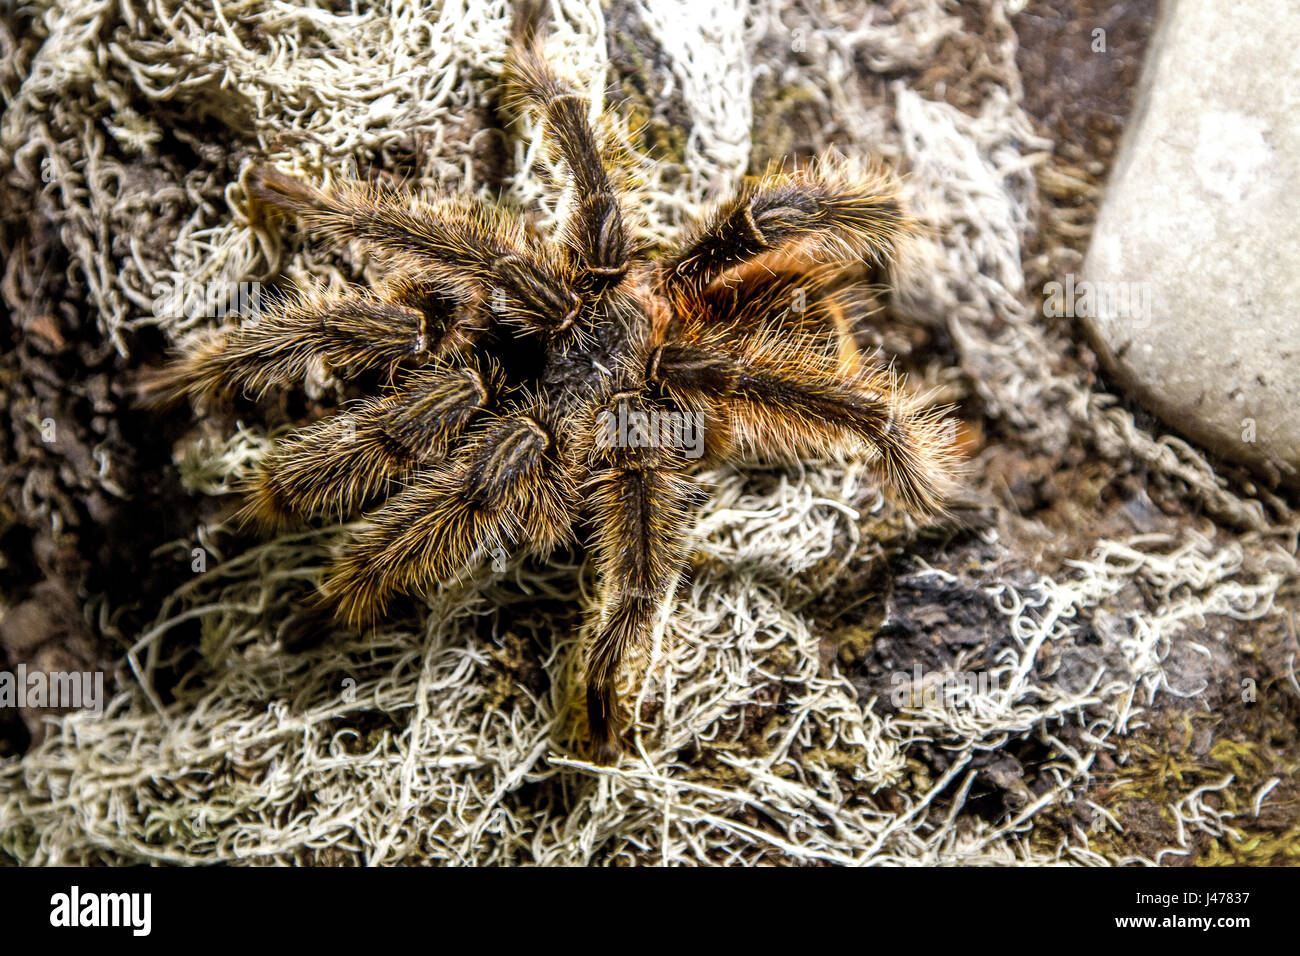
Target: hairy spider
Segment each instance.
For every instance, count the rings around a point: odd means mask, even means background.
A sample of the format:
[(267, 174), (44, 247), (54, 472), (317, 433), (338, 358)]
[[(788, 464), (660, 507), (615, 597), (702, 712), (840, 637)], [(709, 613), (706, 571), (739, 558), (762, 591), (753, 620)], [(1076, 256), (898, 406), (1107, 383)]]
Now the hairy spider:
[(336, 240), (358, 240), (390, 270), (378, 289), (301, 293), (238, 330), (215, 334), (161, 372), (151, 386), (161, 398), (262, 392), (302, 378), (316, 361), (341, 374), (377, 369), (392, 389), (296, 432), (266, 459), (251, 484), (245, 516), (273, 529), (299, 516), (364, 512), (365, 520), (320, 586), (324, 601), (350, 626), (372, 623), (394, 594), (425, 591), (457, 578), (498, 548), (546, 553), (583, 532), (596, 561), (599, 599), (585, 644), (586, 699), (594, 757), (607, 762), (619, 751), (624, 718), (617, 692), (621, 666), (646, 646), (656, 615), (671, 598), (686, 562), (694, 514), (706, 498), (696, 476), (707, 467), (743, 459), (788, 460), (851, 445), (874, 451), (880, 476), (902, 506), (919, 515), (938, 510), (952, 472), (952, 441), (940, 414), (907, 394), (890, 372), (865, 368), (844, 329), (844, 290), (867, 263), (885, 265), (910, 227), (889, 173), (825, 158), (795, 173), (767, 175), (747, 184), (694, 227), (675, 249), (652, 259), (632, 241), (612, 156), (586, 118), (584, 101), (546, 66), (531, 30), (516, 37), (505, 74), (511, 103), (539, 117), (576, 196), (561, 235), (546, 243), (523, 218), (486, 201), (448, 196), (430, 198), (348, 181), (325, 189), (261, 166), (245, 177), (251, 197)]

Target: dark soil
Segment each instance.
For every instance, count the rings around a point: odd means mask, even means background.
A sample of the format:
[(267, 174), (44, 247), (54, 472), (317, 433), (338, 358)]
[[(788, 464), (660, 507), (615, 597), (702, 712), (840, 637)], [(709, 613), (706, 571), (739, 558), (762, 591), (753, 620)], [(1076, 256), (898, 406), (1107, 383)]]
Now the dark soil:
[[(182, 490), (172, 463), (171, 444), (181, 428), (177, 416), (160, 418), (132, 407), (131, 383), (140, 361), (158, 352), (158, 342), (140, 342), (130, 358), (123, 358), (101, 335), (81, 288), (71, 280), (56, 236), (42, 224), (38, 208), (25, 224), (6, 218), (0, 240), (7, 259), (24, 254), (44, 263), (46, 284), (30, 297), (18, 295), (6, 284), (0, 331), (5, 350), (0, 359), (0, 541), (0, 603), (10, 608), (0, 620), (0, 669), (28, 668), (48, 670), (106, 671), (111, 692), (113, 666), (123, 653), (121, 635), (134, 634), (155, 613), (160, 600), (190, 573), (189, 562), (152, 556), (160, 544), (192, 534), (202, 505)], [(21, 720), (0, 711), (0, 753), (19, 751), (42, 732), (40, 711), (23, 711)], [(110, 619), (94, 613), (101, 597), (116, 614)]]

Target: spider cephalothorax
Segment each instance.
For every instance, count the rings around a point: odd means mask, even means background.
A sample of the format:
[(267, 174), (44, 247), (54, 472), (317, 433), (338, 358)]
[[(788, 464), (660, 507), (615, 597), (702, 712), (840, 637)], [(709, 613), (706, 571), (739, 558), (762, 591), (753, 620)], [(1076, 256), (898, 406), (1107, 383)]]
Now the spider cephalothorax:
[(265, 460), (250, 489), (246, 515), (274, 528), (301, 515), (365, 513), (365, 522), (321, 585), (324, 598), (351, 625), (372, 621), (395, 593), (424, 591), (459, 577), (497, 549), (547, 551), (583, 532), (595, 558), (600, 593), (586, 645), (587, 706), (594, 750), (604, 760), (617, 750), (622, 713), (616, 690), (621, 665), (644, 645), (685, 564), (693, 518), (705, 494), (693, 475), (719, 463), (749, 458), (785, 460), (855, 444), (874, 450), (882, 479), (906, 509), (923, 514), (938, 508), (951, 470), (950, 438), (938, 413), (917, 406), (889, 372), (864, 369), (844, 337), (840, 291), (854, 268), (887, 262), (909, 227), (888, 175), (825, 159), (793, 174), (772, 174), (749, 183), (696, 226), (678, 247), (652, 259), (634, 245), (624, 219), (631, 198), (616, 187), (612, 159), (587, 121), (585, 103), (547, 68), (531, 35), (515, 43), (506, 76), (517, 105), (536, 112), (570, 176), (574, 199), (563, 232), (548, 244), (523, 219), (484, 201), (449, 197), (417, 199), (401, 191), (347, 183), (322, 189), (263, 167), (245, 179), (251, 197), (330, 237), (361, 242), (388, 265), (390, 278), (377, 289), (300, 294), (241, 329), (212, 336), (162, 373), (154, 386), (160, 395), (253, 393), (301, 378), (315, 362), (343, 374), (379, 369), (392, 390), (297, 432)]

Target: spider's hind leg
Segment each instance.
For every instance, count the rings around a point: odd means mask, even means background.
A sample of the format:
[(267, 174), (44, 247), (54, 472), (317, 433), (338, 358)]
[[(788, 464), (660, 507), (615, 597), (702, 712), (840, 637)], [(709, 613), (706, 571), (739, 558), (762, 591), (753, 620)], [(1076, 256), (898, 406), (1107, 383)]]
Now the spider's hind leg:
[(848, 375), (842, 365), (818, 352), (814, 346), (784, 331), (737, 337), (721, 329), (698, 326), (657, 350), (653, 362), (655, 380), (682, 408), (722, 408), (736, 442), (727, 457), (752, 453), (762, 458), (789, 460), (857, 440), (878, 452), (877, 466), (887, 486), (907, 511), (924, 516), (940, 511), (958, 470), (954, 434), (938, 409), (920, 408), (888, 371), (859, 371)]
[[(666, 447), (613, 446), (598, 434), (592, 444), (588, 489), (601, 598), (600, 619), (586, 649), (587, 714), (596, 762), (609, 763), (617, 753), (624, 719), (616, 688), (622, 665), (646, 648), (658, 612), (669, 598), (685, 561), (686, 542), (695, 512), (704, 497), (698, 485), (685, 475), (681, 455)], [(619, 394), (597, 417), (598, 432), (609, 415), (629, 419), (650, 412), (650, 403), (638, 392)]]
[(330, 417), (297, 432), (263, 460), (248, 489), (249, 501), (239, 516), (273, 530), (289, 523), (296, 517), (333, 511), (341, 520), (386, 491), (395, 480), (446, 455), (450, 445), (493, 399), (497, 384), (491, 372), (483, 373), (471, 367), (451, 369), (431, 368), (414, 373), (397, 392), (380, 399), (368, 399), (353, 409)]
[(327, 597), (336, 604), (340, 617), (355, 625), (368, 623), (381, 613), (389, 597), (396, 592), (425, 591), (438, 584), (469, 575), (477, 561), (494, 546), (508, 548), (519, 545), (545, 552), (565, 541), (570, 535), (572, 492), (558, 458), (552, 424), (540, 409), (497, 420), (456, 451), (449, 464), (418, 475), (409, 486), (367, 517), (370, 525), (356, 535), (322, 587)]

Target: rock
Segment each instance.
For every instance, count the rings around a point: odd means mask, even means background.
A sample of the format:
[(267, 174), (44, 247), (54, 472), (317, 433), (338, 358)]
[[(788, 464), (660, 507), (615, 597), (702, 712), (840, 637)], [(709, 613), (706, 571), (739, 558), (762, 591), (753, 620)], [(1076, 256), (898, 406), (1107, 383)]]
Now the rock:
[(1065, 301), (1085, 323), (1099, 353), (1119, 384), (1176, 430), (1225, 457), (1252, 466), (1267, 477), (1300, 487), (1300, 162), (1300, 7), (1290, 0), (1183, 0), (1168, 5), (1150, 52), (1131, 126), (1126, 134), (1083, 269), (1082, 283), (1065, 283)]

